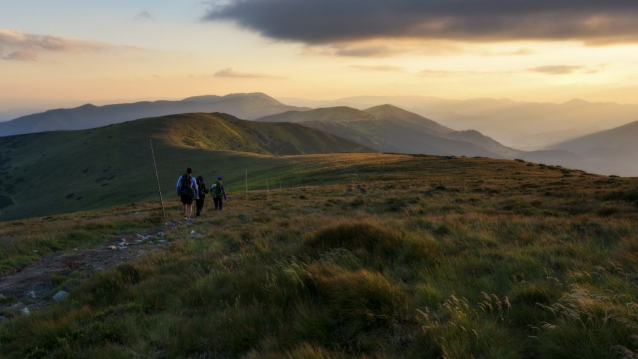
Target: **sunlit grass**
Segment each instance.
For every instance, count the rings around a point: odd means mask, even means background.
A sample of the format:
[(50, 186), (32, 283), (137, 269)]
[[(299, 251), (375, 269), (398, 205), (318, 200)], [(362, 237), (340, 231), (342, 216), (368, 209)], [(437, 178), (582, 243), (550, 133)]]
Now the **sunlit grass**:
[[(223, 213), (207, 210), (204, 217), (166, 235), (172, 246), (74, 284), (70, 299), (29, 317), (17, 316), (0, 325), (0, 356), (11, 358), (61, 357), (246, 358), (630, 358), (638, 352), (637, 333), (638, 208), (630, 195), (638, 185), (634, 179), (611, 179), (578, 173), (566, 178), (560, 170), (508, 161), (377, 155), (343, 155), (328, 168), (323, 156), (315, 156), (302, 187), (253, 191), (248, 195), (232, 192)], [(133, 206), (127, 214), (121, 208), (53, 218), (57, 221), (34, 219), (40, 228), (24, 235), (39, 238), (44, 234), (49, 247), (80, 243), (64, 236), (73, 231), (99, 237), (114, 232), (157, 227), (157, 210), (135, 217), (132, 213), (156, 207), (155, 203)], [(16, 241), (4, 256), (10, 259), (28, 252), (17, 244), (21, 235), (9, 222), (2, 225), (3, 239)], [(179, 211), (171, 198), (170, 215), (176, 219)]]

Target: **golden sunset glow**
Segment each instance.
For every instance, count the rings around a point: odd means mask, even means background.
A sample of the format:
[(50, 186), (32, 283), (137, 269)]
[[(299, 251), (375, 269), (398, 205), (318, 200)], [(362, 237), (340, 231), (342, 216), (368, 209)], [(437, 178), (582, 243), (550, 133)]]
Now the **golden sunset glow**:
[(520, 101), (564, 102), (573, 98), (624, 103), (637, 103), (638, 83), (638, 46), (630, 42), (595, 44), (584, 40), (476, 39), (434, 39), (391, 36), (320, 43), (273, 39), (227, 21), (204, 21), (200, 18), (210, 9), (206, 4), (169, 8), (150, 2), (142, 2), (138, 5), (104, 6), (77, 5), (75, 15), (66, 11), (65, 6), (54, 7), (41, 2), (42, 7), (50, 7), (58, 20), (48, 23), (34, 13), (27, 16), (33, 5), (16, 3), (1, 13), (0, 45), (2, 50), (0, 65), (0, 106), (7, 108), (47, 103), (76, 104), (87, 102), (103, 103), (144, 99), (175, 99), (193, 95), (261, 91), (276, 97), (300, 97), (312, 99), (329, 99), (357, 95), (417, 95), (456, 99), (481, 97), (510, 98)]

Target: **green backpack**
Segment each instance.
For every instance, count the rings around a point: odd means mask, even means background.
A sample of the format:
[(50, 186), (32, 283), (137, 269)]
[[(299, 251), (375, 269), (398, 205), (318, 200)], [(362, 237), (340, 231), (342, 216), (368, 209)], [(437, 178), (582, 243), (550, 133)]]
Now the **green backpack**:
[(211, 192), (214, 198), (220, 198), (223, 196), (222, 189), (222, 185), (223, 187), (222, 181), (218, 180), (212, 184), (211, 187)]

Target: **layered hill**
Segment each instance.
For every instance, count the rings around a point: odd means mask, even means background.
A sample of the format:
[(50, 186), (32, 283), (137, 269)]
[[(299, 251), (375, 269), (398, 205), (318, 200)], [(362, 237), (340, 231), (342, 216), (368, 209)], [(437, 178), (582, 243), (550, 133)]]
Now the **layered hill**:
[(521, 152), (506, 147), (491, 139), (475, 131), (455, 131), (436, 122), (413, 113), (391, 105), (383, 105), (367, 109), (363, 111), (347, 107), (324, 108), (307, 111), (291, 111), (276, 115), (266, 116), (255, 121), (262, 122), (287, 122), (298, 123), (343, 137), (379, 151), (418, 154), (449, 155), (480, 156), (499, 158), (511, 158), (516, 156)]
[(595, 171), (600, 172), (615, 173), (621, 175), (638, 175), (638, 121), (613, 129), (604, 131), (581, 137), (552, 146), (553, 149), (571, 152), (579, 156), (584, 159), (586, 168)]
[(4, 123), (0, 123), (0, 136), (62, 130), (74, 130), (94, 128), (143, 118), (185, 113), (208, 112), (217, 112), (230, 113), (240, 118), (253, 119), (267, 115), (292, 110), (303, 110), (303, 108), (288, 106), (262, 93), (252, 93), (248, 94), (232, 94), (224, 96), (204, 96), (192, 97), (179, 101), (136, 102), (138, 103), (108, 105), (99, 107), (89, 104), (80, 107), (69, 109), (58, 109), (21, 117)]
[(638, 105), (612, 103), (592, 102), (576, 99), (562, 103), (519, 102), (508, 99), (478, 98), (465, 100), (452, 100), (433, 97), (413, 96), (359, 96), (339, 99), (334, 101), (312, 101), (290, 98), (282, 99), (286, 103), (299, 106), (321, 107), (347, 106), (359, 109), (363, 109), (382, 104), (389, 103), (429, 118), (434, 118), (441, 123), (459, 130), (477, 130), (508, 146), (523, 150), (537, 150), (585, 135), (620, 126), (638, 120)]
[(230, 115), (200, 113), (143, 119), (89, 130), (49, 132), (0, 138), (0, 187), (2, 220), (37, 215), (71, 212), (151, 199), (157, 192), (148, 139), (153, 138), (162, 187), (165, 193), (172, 194), (175, 180), (189, 166), (194, 168), (196, 173), (212, 179), (213, 175), (225, 175), (236, 179), (244, 177), (244, 171), (248, 170), (252, 179), (257, 180), (261, 171), (277, 171), (283, 175), (295, 168), (295, 160), (274, 156), (370, 151), (365, 147), (317, 130), (294, 124), (260, 123), (240, 120)]

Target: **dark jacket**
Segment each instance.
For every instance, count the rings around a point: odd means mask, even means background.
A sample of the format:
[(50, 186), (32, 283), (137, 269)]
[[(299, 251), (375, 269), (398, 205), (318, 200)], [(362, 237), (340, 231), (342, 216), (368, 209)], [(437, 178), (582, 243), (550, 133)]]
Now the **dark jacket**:
[(197, 181), (197, 187), (199, 191), (199, 198), (202, 199), (206, 196), (205, 195), (209, 193), (209, 190), (206, 188), (203, 177), (202, 176), (198, 176)]

